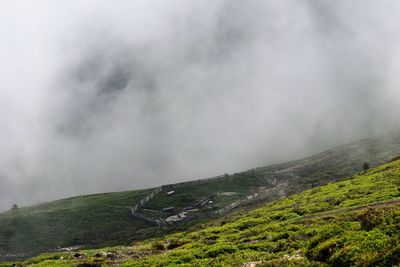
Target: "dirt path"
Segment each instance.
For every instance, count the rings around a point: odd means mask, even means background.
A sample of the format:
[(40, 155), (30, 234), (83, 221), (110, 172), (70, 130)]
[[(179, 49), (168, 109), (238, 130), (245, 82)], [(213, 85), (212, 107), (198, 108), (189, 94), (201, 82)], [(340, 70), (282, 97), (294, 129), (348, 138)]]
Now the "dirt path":
[(338, 209), (320, 212), (312, 214), (302, 216), (301, 220), (302, 219), (321, 218), (332, 215), (359, 210), (372, 207), (385, 207), (389, 206), (400, 205), (400, 199), (393, 199), (395, 200), (384, 201), (371, 203), (359, 206), (350, 207), (348, 208)]

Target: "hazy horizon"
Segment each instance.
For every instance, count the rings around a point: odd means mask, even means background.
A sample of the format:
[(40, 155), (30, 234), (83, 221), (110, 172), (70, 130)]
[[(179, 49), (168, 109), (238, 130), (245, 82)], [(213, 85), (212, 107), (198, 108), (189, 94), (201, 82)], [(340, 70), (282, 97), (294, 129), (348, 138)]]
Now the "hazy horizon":
[(400, 111), (400, 82), (397, 74), (400, 63), (400, 20), (396, 15), (400, 9), (400, 2), (303, 0), (265, 1), (246, 0), (196, 1), (173, 0), (121, 1), (117, 3), (109, 1), (40, 0), (35, 2), (5, 1), (0, 2), (0, 58), (0, 122), (2, 126), (0, 142), (0, 210), (8, 210), (13, 203), (26, 205), (75, 195), (139, 189), (158, 185), (234, 172), (311, 155), (338, 145), (386, 132), (396, 127)]

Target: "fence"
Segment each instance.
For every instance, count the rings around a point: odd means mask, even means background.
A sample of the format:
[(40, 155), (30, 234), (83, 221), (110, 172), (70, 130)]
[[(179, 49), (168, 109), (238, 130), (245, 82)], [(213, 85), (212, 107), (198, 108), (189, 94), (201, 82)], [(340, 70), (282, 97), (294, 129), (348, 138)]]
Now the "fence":
[(227, 180), (232, 179), (232, 177), (227, 174), (223, 175), (221, 175), (213, 177), (184, 182), (172, 184), (164, 185), (163, 184), (162, 188), (164, 191), (176, 189), (180, 188), (185, 187), (202, 184)]
[(256, 200), (261, 199), (266, 196), (262, 194), (254, 194), (256, 195), (247, 196), (246, 198), (240, 199), (214, 212), (221, 215), (226, 213), (237, 207), (244, 205), (249, 204)]
[(158, 187), (148, 195), (144, 198), (137, 204), (131, 208), (131, 212), (132, 214), (144, 206), (152, 199), (158, 194), (163, 191), (168, 191), (184, 187), (192, 186), (195, 185), (221, 181), (232, 179), (228, 174), (224, 174), (226, 175), (221, 175), (204, 179), (199, 179), (197, 180), (184, 182), (173, 184), (164, 185), (160, 187)]
[(138, 219), (144, 220), (145, 221), (151, 224), (156, 225), (161, 225), (162, 223), (162, 221), (155, 219), (149, 217), (142, 214), (135, 212), (131, 212), (132, 216)]
[[(153, 223), (160, 225), (161, 221), (151, 218), (136, 212), (141, 208), (145, 206), (148, 202), (161, 192), (165, 191), (169, 191), (180, 188), (202, 184), (217, 182), (222, 181), (230, 181), (236, 175), (245, 174), (246, 172), (241, 173), (236, 173), (232, 176), (227, 174), (201, 179), (173, 184), (169, 184), (158, 187), (148, 195), (144, 198), (140, 200), (138, 204), (137, 204), (131, 208), (131, 214), (135, 217)], [(241, 205), (245, 204), (246, 200), (240, 200), (235, 202), (234, 202), (227, 206), (215, 212), (219, 214), (223, 214)]]
[(138, 210), (138, 209), (142, 207), (158, 194), (163, 191), (162, 187), (157, 187), (156, 189), (144, 198), (143, 199), (139, 201), (140, 202), (131, 208), (131, 212), (132, 214)]
[[(267, 192), (263, 194), (261, 193), (257, 193), (238, 200), (214, 212), (220, 215), (222, 215), (228, 212), (237, 207), (244, 205), (249, 204), (255, 201), (255, 200), (259, 200), (268, 196), (271, 191), (267, 191)], [(275, 186), (272, 190), (276, 190), (288, 184), (286, 183), (282, 183), (284, 184), (279, 184)]]

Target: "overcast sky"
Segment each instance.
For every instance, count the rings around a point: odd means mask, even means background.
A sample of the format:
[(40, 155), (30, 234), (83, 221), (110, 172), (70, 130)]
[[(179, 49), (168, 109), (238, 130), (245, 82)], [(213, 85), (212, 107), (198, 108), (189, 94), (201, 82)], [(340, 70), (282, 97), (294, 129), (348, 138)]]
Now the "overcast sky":
[(0, 0), (0, 210), (8, 209), (14, 202), (23, 205), (79, 194), (135, 189), (232, 172), (308, 155), (336, 145), (389, 130), (398, 122), (400, 102), (400, 1), (394, 1), (253, 0), (170, 0), (94, 1), (86, 0), (32, 1)]

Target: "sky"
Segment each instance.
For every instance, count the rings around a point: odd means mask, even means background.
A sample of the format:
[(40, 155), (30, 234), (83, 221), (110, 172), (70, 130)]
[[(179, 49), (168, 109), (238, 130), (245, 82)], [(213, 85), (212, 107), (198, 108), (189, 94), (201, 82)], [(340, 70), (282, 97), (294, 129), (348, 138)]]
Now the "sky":
[(74, 195), (145, 188), (158, 185), (234, 172), (306, 156), (334, 146), (390, 130), (398, 121), (400, 105), (399, 75), (400, 59), (400, 1), (339, 0), (335, 1), (311, 0), (206, 0), (198, 1), (176, 0), (138, 0), (126, 1), (86, 0), (32, 1), (0, 0), (0, 210), (9, 209), (13, 203), (28, 205)]

